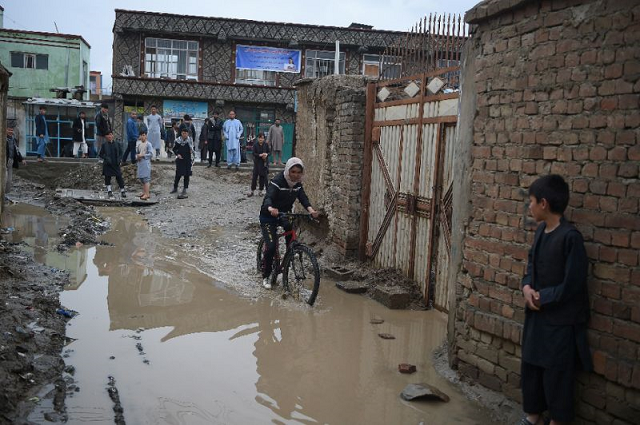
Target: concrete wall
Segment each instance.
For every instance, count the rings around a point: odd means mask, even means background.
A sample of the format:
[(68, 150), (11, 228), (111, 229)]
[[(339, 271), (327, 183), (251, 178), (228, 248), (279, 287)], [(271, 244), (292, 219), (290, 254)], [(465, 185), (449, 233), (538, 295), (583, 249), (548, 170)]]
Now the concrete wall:
[[(0, 36), (0, 61), (13, 75), (11, 79), (9, 93), (9, 97), (27, 98), (31, 97), (54, 98), (56, 94), (49, 91), (50, 88), (82, 85), (89, 88), (90, 48), (79, 38), (70, 38), (54, 35), (6, 30), (1, 30)], [(28, 69), (11, 67), (11, 52), (21, 52), (48, 55), (48, 69)], [(81, 74), (83, 60), (87, 63), (86, 74)], [(68, 85), (65, 76), (67, 64), (69, 64)], [(87, 91), (84, 98), (88, 100), (89, 96)]]
[(296, 155), (302, 159), (306, 165), (305, 176), (305, 189), (315, 207), (325, 212), (328, 220), (330, 239), (341, 254), (345, 256), (357, 255), (360, 228), (361, 190), (363, 162), (365, 106), (366, 101), (365, 78), (357, 76), (331, 76), (316, 80), (304, 80), (297, 84), (298, 100), (298, 109), (296, 117)]
[[(596, 372), (579, 376), (577, 399), (578, 424), (637, 424), (640, 417), (640, 182), (638, 173), (640, 161), (640, 4), (636, 1), (539, 1), (487, 0), (467, 13), (465, 20), (473, 25), (466, 67), (473, 67), (474, 83), (464, 85), (475, 95), (463, 92), (460, 141), (464, 163), (459, 167), (467, 181), (458, 185), (458, 206), (470, 202), (470, 208), (454, 208), (454, 227), (466, 234), (460, 246), (462, 257), (456, 266), (456, 308), (454, 314), (454, 362), (464, 374), (519, 401), (520, 397), (520, 345), (524, 312), (520, 285), (534, 228), (527, 216), (526, 193), (531, 183), (540, 176), (555, 172), (564, 176), (571, 188), (571, 202), (565, 216), (575, 223), (584, 236), (590, 263), (589, 286), (592, 315), (588, 331)], [(471, 187), (465, 200), (465, 186)]]

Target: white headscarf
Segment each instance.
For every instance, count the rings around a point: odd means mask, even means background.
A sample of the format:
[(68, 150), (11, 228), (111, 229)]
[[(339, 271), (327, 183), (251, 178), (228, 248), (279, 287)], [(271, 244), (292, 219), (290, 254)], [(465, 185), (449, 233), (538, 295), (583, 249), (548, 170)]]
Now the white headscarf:
[(284, 176), (290, 188), (292, 188), (298, 183), (302, 182), (302, 175), (298, 182), (293, 182), (290, 177), (289, 170), (294, 166), (300, 166), (304, 173), (304, 165), (301, 159), (295, 157), (291, 157), (286, 163), (284, 172)]

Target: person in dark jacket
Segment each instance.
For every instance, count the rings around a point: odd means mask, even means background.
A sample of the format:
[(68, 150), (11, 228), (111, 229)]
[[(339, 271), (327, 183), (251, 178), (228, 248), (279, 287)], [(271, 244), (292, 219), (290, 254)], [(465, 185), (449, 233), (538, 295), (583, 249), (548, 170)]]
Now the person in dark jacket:
[(128, 120), (126, 126), (127, 147), (122, 158), (122, 164), (123, 166), (126, 162), (127, 157), (129, 154), (130, 158), (131, 164), (136, 164), (136, 144), (138, 140), (139, 134), (137, 123), (137, 116), (136, 112), (131, 112)]
[[(196, 137), (196, 132), (195, 127), (192, 122), (191, 117), (187, 114), (186, 113), (183, 117), (183, 121), (180, 126), (180, 135), (183, 128), (185, 128), (188, 130), (188, 134), (191, 139), (193, 143), (195, 143)], [(195, 150), (195, 145), (194, 148)]]
[(177, 121), (172, 121), (172, 128), (166, 131), (166, 136), (165, 147), (168, 157), (171, 158), (173, 154), (173, 149), (176, 139), (180, 137), (179, 127)]
[(534, 219), (539, 223), (528, 258), (527, 268), (522, 283), (525, 305), (525, 318), (522, 343), (521, 383), (525, 416), (519, 424), (526, 425), (538, 423), (544, 411), (549, 410), (551, 424), (568, 423), (574, 421), (574, 389), (576, 378), (576, 369), (591, 371), (593, 366), (587, 340), (587, 324), (590, 315), (587, 282), (588, 261), (583, 239), (579, 231), (564, 218), (563, 214), (569, 202), (569, 187), (560, 175), (548, 175), (535, 181), (529, 189), (530, 201), (529, 210)]
[(12, 185), (13, 168), (19, 169), (19, 164), (26, 165), (26, 161), (23, 158), (19, 150), (18, 141), (14, 134), (14, 128), (11, 126), (7, 126), (6, 133), (6, 176), (5, 195), (11, 191)]
[(137, 122), (138, 134), (143, 133), (143, 131), (146, 135), (148, 132), (148, 128), (144, 121), (144, 116), (142, 113), (137, 116)]
[(253, 196), (256, 189), (258, 177), (259, 179), (259, 191), (258, 195), (261, 196), (263, 191), (268, 174), (268, 158), (270, 151), (270, 146), (265, 141), (265, 137), (263, 133), (259, 133), (258, 137), (258, 141), (253, 147), (253, 170), (251, 186), (251, 190), (248, 195), (249, 197)]
[(121, 195), (122, 198), (126, 198), (125, 186), (120, 167), (120, 160), (122, 157), (122, 148), (120, 144), (114, 141), (113, 133), (112, 131), (108, 131), (105, 136), (105, 142), (101, 147), (99, 155), (103, 162), (103, 175), (105, 178), (106, 189), (109, 197), (113, 197), (111, 186), (111, 179), (115, 176), (120, 189)]
[(200, 131), (198, 148), (200, 153), (200, 162), (205, 162), (206, 158), (206, 154), (208, 150), (207, 148), (208, 142), (208, 138), (209, 118), (206, 118)]
[(73, 140), (73, 157), (77, 157), (79, 152), (83, 158), (87, 158), (88, 152), (88, 146), (86, 140), (86, 136), (88, 133), (88, 125), (86, 121), (86, 114), (83, 110), (75, 119), (72, 125), (73, 134), (72, 138)]
[(103, 103), (100, 107), (100, 111), (96, 114), (95, 119), (95, 130), (96, 134), (95, 141), (95, 149), (100, 153), (102, 144), (106, 142), (106, 135), (110, 132), (112, 132), (112, 127), (111, 122), (109, 118), (108, 111), (109, 107), (107, 103)]
[(39, 110), (39, 114), (35, 118), (36, 133), (37, 145), (37, 150), (38, 162), (45, 162), (45, 152), (46, 146), (49, 142), (49, 138), (48, 127), (45, 115), (46, 115), (46, 106), (40, 106)]
[[(292, 157), (286, 163), (285, 170), (272, 179), (269, 184), (262, 205), (259, 218), (266, 249), (264, 255), (264, 268), (262, 272), (263, 280), (262, 284), (264, 288), (271, 289), (269, 278), (272, 271), (272, 264), (277, 242), (277, 228), (280, 224), (287, 231), (292, 229), (291, 222), (278, 216), (281, 212), (285, 213), (290, 211), (297, 199), (313, 217), (317, 218), (318, 214), (311, 205), (302, 185), (304, 170), (304, 164), (298, 157)], [(286, 237), (287, 246), (290, 242), (290, 237)]]
[(208, 153), (208, 160), (209, 164), (208, 167), (211, 167), (213, 163), (213, 154), (215, 154), (215, 166), (218, 167), (221, 159), (222, 137), (222, 133), (223, 121), (219, 117), (219, 112), (215, 111), (212, 117), (209, 121), (209, 125), (207, 133), (208, 141), (207, 147)]
[(176, 171), (173, 190), (169, 193), (177, 193), (181, 176), (184, 178), (183, 188), (182, 192), (178, 195), (178, 199), (184, 199), (188, 197), (187, 191), (191, 173), (192, 163), (195, 153), (193, 146), (193, 141), (189, 135), (189, 131), (187, 127), (183, 127), (181, 130), (181, 135), (175, 142), (173, 151), (176, 156)]

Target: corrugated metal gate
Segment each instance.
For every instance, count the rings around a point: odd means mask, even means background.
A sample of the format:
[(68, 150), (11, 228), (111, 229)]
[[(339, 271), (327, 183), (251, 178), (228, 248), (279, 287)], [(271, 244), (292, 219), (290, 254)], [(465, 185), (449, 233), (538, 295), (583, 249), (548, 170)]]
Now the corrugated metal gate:
[(396, 268), (420, 284), (426, 300), (433, 300), (435, 307), (446, 311), (448, 304), (448, 292), (446, 286), (450, 246), (451, 198), (453, 151), (458, 111), (458, 93), (454, 91), (447, 93), (440, 91), (444, 87), (450, 87), (452, 78), (456, 78), (459, 68), (451, 67), (412, 76), (369, 84), (367, 91), (367, 118), (365, 138), (365, 155), (363, 191), (363, 215), (361, 221), (361, 255), (370, 259), (378, 266)]

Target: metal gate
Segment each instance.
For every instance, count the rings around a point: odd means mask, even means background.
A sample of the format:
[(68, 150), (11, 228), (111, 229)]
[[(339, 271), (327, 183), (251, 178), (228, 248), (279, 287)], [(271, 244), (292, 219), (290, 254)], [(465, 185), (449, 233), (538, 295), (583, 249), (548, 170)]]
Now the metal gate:
[[(447, 278), (451, 231), (452, 185), (453, 152), (458, 112), (458, 67), (437, 68), (439, 64), (459, 63), (459, 55), (464, 37), (444, 36), (434, 38), (430, 18), (428, 27), (419, 26), (420, 33), (408, 36), (406, 46), (394, 49), (383, 60), (381, 68), (388, 66), (400, 78), (368, 84), (363, 191), (363, 214), (361, 218), (360, 254), (381, 267), (395, 268), (420, 284), (425, 300), (432, 301), (437, 309), (447, 310), (448, 302)], [(407, 76), (396, 70), (417, 69), (432, 71)], [(446, 53), (440, 56), (432, 51), (446, 45)], [(459, 27), (453, 26), (450, 30), (461, 32)]]

